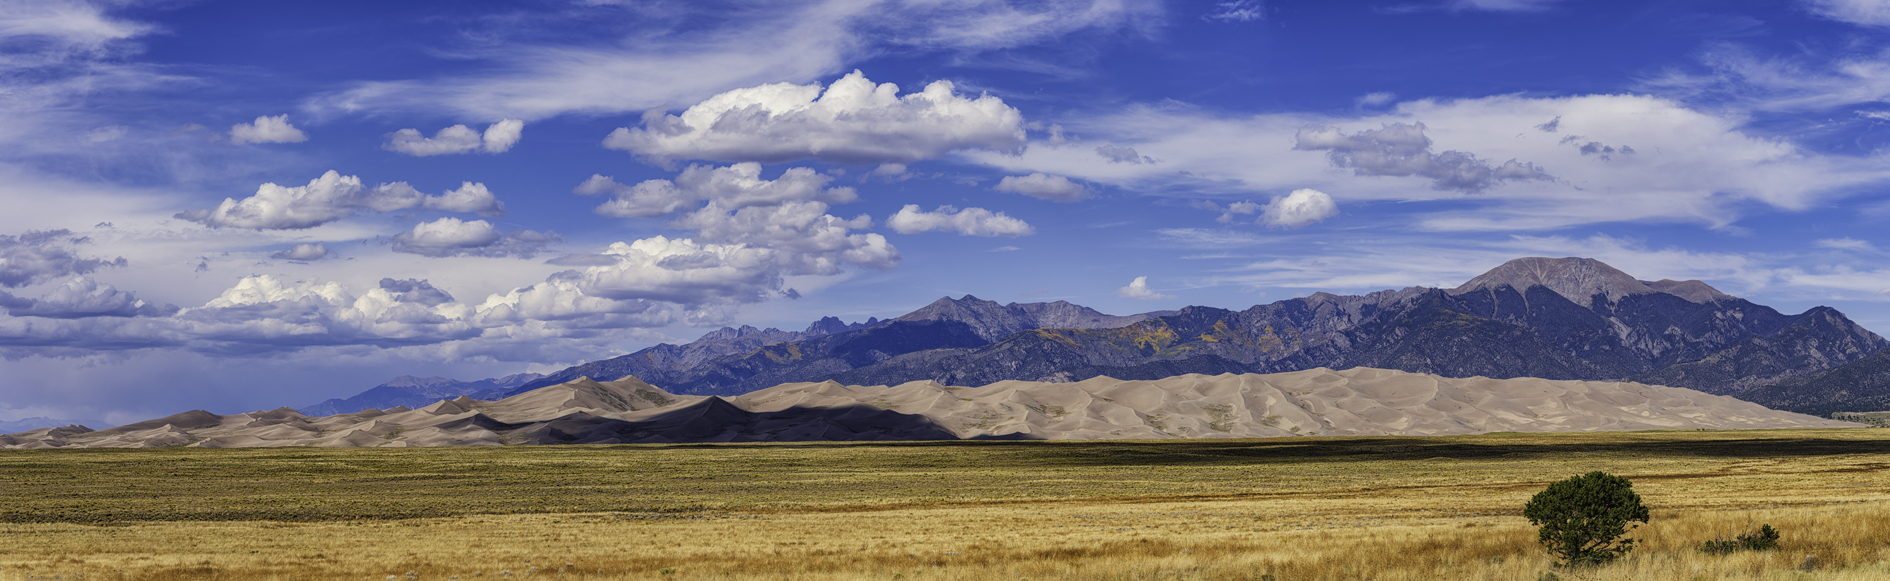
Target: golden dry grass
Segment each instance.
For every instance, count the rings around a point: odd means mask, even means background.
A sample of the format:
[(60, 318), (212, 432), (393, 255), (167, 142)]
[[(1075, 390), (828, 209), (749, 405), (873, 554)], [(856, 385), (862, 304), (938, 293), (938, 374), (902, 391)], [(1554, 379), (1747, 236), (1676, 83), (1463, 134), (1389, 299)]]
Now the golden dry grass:
[[(1885, 579), (1890, 570), (1890, 430), (1854, 430), (1494, 435), (1439, 438), (1350, 438), (1188, 442), (571, 447), (492, 450), (62, 451), (0, 454), (0, 572), (0, 579), (383, 579), (412, 571), (418, 579), (965, 579), (1535, 579), (1550, 568), (1519, 508), (1550, 481), (1598, 468), (1629, 477), (1656, 513), (1636, 534), (1646, 543), (1622, 562), (1598, 569), (1556, 572), (1567, 579)], [(1713, 556), (1697, 551), (1704, 540), (1766, 522), (1783, 532), (1780, 551)], [(397, 507), (388, 519), (368, 518), (372, 503)]]

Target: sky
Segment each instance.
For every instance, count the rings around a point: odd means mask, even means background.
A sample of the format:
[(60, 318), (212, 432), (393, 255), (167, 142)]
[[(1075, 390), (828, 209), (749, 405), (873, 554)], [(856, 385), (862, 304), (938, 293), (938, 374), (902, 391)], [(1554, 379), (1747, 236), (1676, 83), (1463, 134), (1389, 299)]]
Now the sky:
[(798, 331), (822, 316), (892, 318), (947, 295), (1011, 302), (1069, 301), (1115, 315), (1205, 305), (1235, 309), (1322, 292), (1353, 294), (1410, 286), (1453, 287), (1513, 257), (1594, 257), (1642, 279), (1694, 279), (1790, 314), (1828, 304), (1881, 333), (1890, 321), (1890, 0), (1277, 0), (373, 1), (9, 0), (0, 14), (0, 421), (42, 416), (119, 424), (197, 408), (230, 414), (348, 396), (401, 374), (469, 379), (554, 370), (742, 324)]

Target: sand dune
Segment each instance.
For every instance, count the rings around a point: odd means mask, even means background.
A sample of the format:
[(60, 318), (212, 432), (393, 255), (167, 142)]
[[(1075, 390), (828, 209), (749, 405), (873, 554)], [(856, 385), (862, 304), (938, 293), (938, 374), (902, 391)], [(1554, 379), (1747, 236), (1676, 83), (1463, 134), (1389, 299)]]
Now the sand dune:
[(1450, 378), (1372, 368), (1318, 369), (1276, 374), (1183, 375), (1154, 381), (1128, 381), (1102, 377), (1075, 383), (1005, 381), (977, 388), (914, 382), (893, 386), (849, 386), (833, 382), (785, 384), (732, 398), (673, 395), (632, 377), (604, 383), (584, 378), (491, 402), (462, 396), (417, 409), (403, 407), (310, 418), (287, 408), (224, 416), (197, 410), (96, 432), (77, 427), (39, 429), (0, 437), (4, 448), (197, 446), (206, 447), (328, 446), (332, 447), (472, 446), (577, 443), (650, 443), (837, 440), (1234, 438), (1309, 435), (1438, 435), (1509, 431), (1560, 431), (1777, 428), (1860, 426), (1767, 408), (1741, 400), (1680, 388), (1629, 383), (1531, 379)]

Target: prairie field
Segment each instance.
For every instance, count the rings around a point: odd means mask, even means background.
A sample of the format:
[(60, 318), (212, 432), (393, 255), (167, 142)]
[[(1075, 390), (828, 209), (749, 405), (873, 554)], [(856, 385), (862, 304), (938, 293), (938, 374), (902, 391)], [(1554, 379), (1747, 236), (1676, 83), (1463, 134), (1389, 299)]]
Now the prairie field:
[[(523, 579), (1271, 579), (1651, 579), (1886, 579), (1890, 569), (1890, 429), (1827, 429), (1147, 441), (842, 443), (508, 447), (504, 448), (35, 450), (0, 451), (0, 580)], [(1556, 570), (1520, 513), (1524, 502), (1551, 482), (1594, 469), (1626, 476), (1653, 511), (1653, 521), (1630, 534), (1643, 542), (1623, 561), (1596, 568)], [(1709, 555), (1699, 546), (1764, 523), (1782, 532), (1779, 550)]]

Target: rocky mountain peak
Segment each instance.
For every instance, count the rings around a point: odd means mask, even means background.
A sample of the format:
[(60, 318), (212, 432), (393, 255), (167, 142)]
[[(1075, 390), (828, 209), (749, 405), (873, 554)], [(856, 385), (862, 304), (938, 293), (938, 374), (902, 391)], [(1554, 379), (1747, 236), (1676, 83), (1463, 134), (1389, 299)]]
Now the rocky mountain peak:
[(846, 330), (847, 326), (843, 321), (836, 317), (830, 316), (825, 316), (811, 324), (805, 331), (806, 334), (815, 335), (827, 335)]
[(871, 317), (863, 323), (849, 324), (834, 316), (826, 316), (811, 324), (801, 335), (802, 339), (830, 335), (874, 326), (881, 322), (875, 317)]
[(939, 299), (919, 309), (907, 314), (896, 318), (895, 320), (929, 320), (950, 319), (950, 314), (957, 314), (1002, 308), (998, 303), (977, 298), (973, 295), (968, 294), (956, 300), (948, 296)]
[(892, 320), (913, 322), (924, 321), (948, 321), (964, 323), (980, 336), (991, 342), (1020, 331), (1039, 328), (1075, 328), (1088, 329), (1121, 327), (1148, 318), (1148, 314), (1121, 316), (1108, 315), (1090, 308), (1063, 301), (1044, 303), (1013, 303), (1002, 305), (967, 294), (960, 299), (942, 298), (926, 306)]
[(983, 300), (968, 294), (958, 300), (946, 297), (893, 320), (910, 322), (933, 321), (947, 321), (964, 323), (969, 326), (980, 336), (991, 342), (1011, 333), (1032, 327), (1019, 319), (1017, 313), (994, 302)]
[(1573, 257), (1562, 258), (1526, 257), (1509, 261), (1449, 291), (1453, 296), (1475, 291), (1491, 289), (1506, 285), (1519, 291), (1535, 286), (1542, 286), (1580, 305), (1593, 308), (1593, 298), (1598, 295), (1603, 296), (1610, 302), (1615, 302), (1626, 296), (1659, 292), (1624, 272), (1594, 259)]
[(748, 325), (743, 325), (739, 328), (725, 327), (705, 334), (698, 340), (732, 340), (747, 337), (766, 334), (782, 334), (780, 330), (773, 328), (761, 329)]

